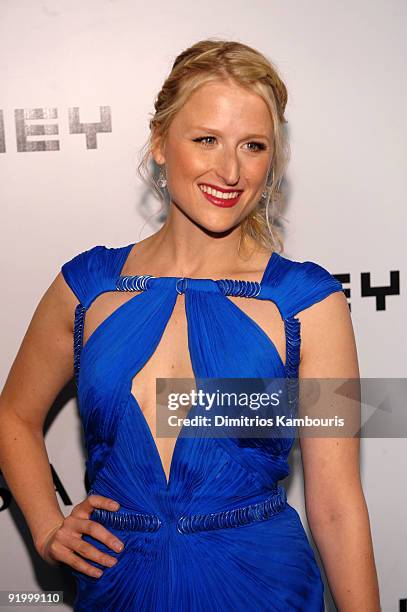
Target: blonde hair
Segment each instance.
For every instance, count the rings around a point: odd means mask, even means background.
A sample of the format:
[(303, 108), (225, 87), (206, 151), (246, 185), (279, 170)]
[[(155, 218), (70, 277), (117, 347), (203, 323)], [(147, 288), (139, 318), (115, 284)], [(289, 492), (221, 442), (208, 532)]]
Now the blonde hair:
[(256, 93), (263, 98), (269, 109), (273, 124), (274, 145), (273, 158), (271, 163), (272, 175), (272, 182), (266, 185), (267, 198), (260, 200), (252, 213), (245, 218), (241, 225), (241, 239), (249, 236), (268, 249), (283, 251), (283, 242), (276, 224), (281, 215), (280, 211), (283, 200), (282, 193), (278, 190), (291, 154), (285, 128), (286, 121), (284, 114), (287, 101), (287, 90), (274, 65), (258, 51), (240, 42), (207, 39), (197, 42), (178, 55), (157, 97), (154, 105), (155, 111), (149, 123), (150, 135), (148, 142), (143, 146), (144, 153), (138, 167), (139, 176), (164, 203), (165, 198), (153, 175), (148, 168), (151, 152), (151, 146), (157, 137), (165, 141), (170, 125), (174, 117), (194, 91), (206, 82), (222, 79), (230, 79), (239, 85)]

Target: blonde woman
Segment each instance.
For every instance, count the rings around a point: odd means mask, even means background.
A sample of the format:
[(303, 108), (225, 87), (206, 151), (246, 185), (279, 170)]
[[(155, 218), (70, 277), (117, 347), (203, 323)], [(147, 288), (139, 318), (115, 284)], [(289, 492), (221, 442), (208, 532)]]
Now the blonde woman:
[[(169, 195), (168, 217), (159, 231), (144, 240), (119, 247), (94, 246), (66, 262), (39, 304), (7, 380), (1, 399), (1, 466), (10, 487), (27, 520), (39, 555), (52, 564), (61, 562), (71, 567), (78, 584), (75, 611), (136, 611), (320, 611), (324, 609), (322, 576), (297, 511), (287, 501), (283, 480), (289, 475), (288, 456), (294, 439), (226, 437), (155, 437), (156, 378), (359, 378), (357, 356), (348, 305), (340, 283), (316, 262), (291, 260), (281, 255), (282, 241), (276, 227), (279, 186), (289, 157), (285, 129), (286, 88), (275, 67), (258, 51), (238, 42), (203, 40), (180, 53), (156, 100), (150, 138), (141, 168), (147, 170), (151, 156), (161, 172), (154, 186), (163, 201)], [(339, 611), (375, 612), (380, 606), (368, 514), (359, 476), (359, 438), (305, 438), (301, 440), (307, 518)], [(56, 395), (74, 374), (78, 389), (78, 398), (88, 453), (87, 467), (91, 488), (86, 498), (65, 518), (57, 503), (42, 433), (43, 420)]]

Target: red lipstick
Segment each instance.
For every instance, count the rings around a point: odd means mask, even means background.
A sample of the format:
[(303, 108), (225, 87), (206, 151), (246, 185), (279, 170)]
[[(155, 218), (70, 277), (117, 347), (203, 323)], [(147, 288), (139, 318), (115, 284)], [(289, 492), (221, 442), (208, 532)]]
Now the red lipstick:
[(238, 195), (236, 197), (228, 199), (219, 198), (200, 189), (203, 196), (210, 202), (215, 205), (219, 207), (227, 208), (232, 207), (237, 204), (241, 196), (242, 190), (230, 189), (224, 189), (208, 184), (204, 184), (211, 187), (223, 193), (229, 193), (238, 192)]

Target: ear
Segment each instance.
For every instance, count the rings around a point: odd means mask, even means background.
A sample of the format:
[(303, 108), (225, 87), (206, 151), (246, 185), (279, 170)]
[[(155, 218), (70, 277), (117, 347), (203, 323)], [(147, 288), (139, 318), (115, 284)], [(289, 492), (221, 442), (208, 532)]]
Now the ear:
[(150, 148), (153, 158), (157, 165), (161, 166), (161, 165), (165, 164), (165, 159), (163, 142), (161, 137), (157, 134), (153, 135)]

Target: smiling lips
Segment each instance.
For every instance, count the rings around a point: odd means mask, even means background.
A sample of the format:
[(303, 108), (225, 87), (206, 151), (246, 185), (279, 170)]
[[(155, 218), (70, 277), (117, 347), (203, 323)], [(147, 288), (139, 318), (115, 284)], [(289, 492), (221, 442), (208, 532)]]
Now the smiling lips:
[(242, 190), (225, 190), (218, 188), (216, 188), (206, 184), (200, 184), (199, 187), (201, 191), (208, 201), (217, 206), (222, 207), (231, 207), (235, 205), (239, 201)]

